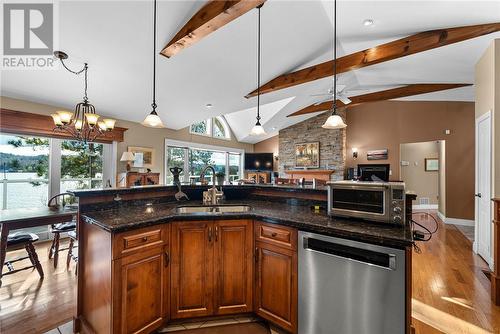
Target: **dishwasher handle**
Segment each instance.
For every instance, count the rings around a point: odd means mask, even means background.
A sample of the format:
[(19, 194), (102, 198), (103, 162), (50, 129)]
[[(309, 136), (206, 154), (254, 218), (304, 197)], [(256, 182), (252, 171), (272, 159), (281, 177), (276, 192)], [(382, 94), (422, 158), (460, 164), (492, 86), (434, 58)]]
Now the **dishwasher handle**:
[(326, 241), (309, 237), (303, 237), (303, 249), (312, 251), (346, 260), (353, 261), (359, 263), (378, 267), (389, 270), (396, 270), (396, 255), (350, 246)]

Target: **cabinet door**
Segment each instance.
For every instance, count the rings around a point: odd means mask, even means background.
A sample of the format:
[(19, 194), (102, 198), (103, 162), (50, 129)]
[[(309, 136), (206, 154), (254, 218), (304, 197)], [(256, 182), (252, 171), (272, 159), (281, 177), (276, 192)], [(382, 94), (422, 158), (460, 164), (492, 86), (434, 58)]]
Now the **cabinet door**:
[(160, 327), (163, 323), (163, 318), (165, 302), (165, 283), (167, 271), (165, 269), (168, 265), (167, 257), (162, 246), (152, 249), (127, 256), (114, 261), (115, 280), (114, 284), (115, 290), (114, 294), (115, 312), (113, 312), (113, 328), (118, 329), (118, 332), (123, 334), (136, 333), (149, 333)]
[(260, 242), (256, 244), (256, 280), (255, 293), (256, 313), (260, 316), (293, 333), (296, 333), (297, 319), (297, 256), (295, 251)]
[(253, 261), (252, 220), (228, 220), (215, 222), (214, 247), (215, 275), (215, 314), (224, 314), (252, 312), (253, 268)]
[(212, 244), (213, 236), (213, 222), (177, 222), (172, 224), (171, 243), (171, 314), (171, 319), (196, 317), (201, 316), (207, 316), (213, 314), (213, 248)]

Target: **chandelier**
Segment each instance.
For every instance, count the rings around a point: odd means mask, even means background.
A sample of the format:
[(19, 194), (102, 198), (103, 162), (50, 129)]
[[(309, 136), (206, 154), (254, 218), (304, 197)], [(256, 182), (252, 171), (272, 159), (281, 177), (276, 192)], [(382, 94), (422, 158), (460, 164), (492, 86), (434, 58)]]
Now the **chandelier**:
[(89, 102), (87, 94), (87, 79), (88, 65), (86, 62), (80, 71), (74, 71), (68, 68), (64, 62), (64, 60), (68, 58), (67, 54), (61, 51), (55, 51), (54, 53), (55, 57), (59, 59), (66, 70), (76, 75), (84, 74), (84, 93), (83, 102), (81, 102), (76, 105), (74, 113), (69, 111), (58, 111), (51, 115), (55, 125), (54, 132), (65, 132), (67, 133), (76, 140), (86, 143), (95, 141), (99, 136), (103, 136), (105, 133), (113, 130), (115, 125), (116, 120), (112, 119), (103, 119), (99, 121), (100, 116), (96, 114), (95, 107), (91, 104)]

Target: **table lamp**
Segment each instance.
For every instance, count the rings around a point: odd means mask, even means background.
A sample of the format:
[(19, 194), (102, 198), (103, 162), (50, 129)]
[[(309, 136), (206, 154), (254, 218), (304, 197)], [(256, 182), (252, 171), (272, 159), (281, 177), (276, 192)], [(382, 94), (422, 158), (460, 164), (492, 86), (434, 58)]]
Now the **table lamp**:
[(131, 168), (131, 166), (130, 162), (134, 161), (134, 154), (131, 152), (125, 151), (124, 153), (123, 151), (120, 161), (125, 161), (127, 162), (127, 166), (126, 168), (127, 172), (129, 172)]

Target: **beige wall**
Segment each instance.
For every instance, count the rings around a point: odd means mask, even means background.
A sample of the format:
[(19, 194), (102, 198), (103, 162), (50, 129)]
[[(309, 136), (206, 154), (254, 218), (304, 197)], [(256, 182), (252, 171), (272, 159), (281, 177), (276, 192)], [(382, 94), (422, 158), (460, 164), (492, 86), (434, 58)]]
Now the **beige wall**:
[[(269, 138), (254, 145), (254, 152), (259, 153), (273, 153), (274, 157), (278, 157), (279, 153), (279, 137), (277, 134), (276, 136)], [(275, 161), (273, 165), (273, 170), (276, 171), (278, 170), (278, 163), (275, 159)]]
[[(399, 181), (399, 146), (403, 143), (446, 140), (446, 216), (451, 218), (468, 219), (474, 219), (474, 103), (466, 102), (432, 102), (410, 101), (384, 101), (380, 102), (362, 104), (348, 109), (347, 114), (347, 167), (353, 167), (359, 163), (367, 163), (366, 156), (366, 150), (387, 148), (389, 152), (389, 159), (378, 163), (391, 163), (392, 173), (391, 179)], [(352, 159), (352, 147), (357, 147), (359, 151), (358, 159)], [(452, 130), (449, 136), (444, 133), (446, 129)]]
[(446, 216), (446, 161), (445, 156), (446, 158), (446, 143), (444, 140), (440, 140), (438, 145), (439, 145), (439, 190), (438, 210), (445, 218)]
[(408, 190), (416, 193), (418, 197), (415, 204), (419, 204), (419, 198), (429, 198), (429, 204), (437, 205), (439, 197), (439, 171), (425, 171), (425, 158), (439, 158), (439, 141), (433, 141), (431, 142), (411, 143), (401, 144), (400, 152), (401, 160), (408, 162), (408, 165), (401, 165), (401, 180), (405, 182), (406, 188)]
[(476, 101), (475, 114), (476, 118), (491, 110), (492, 118), (492, 150), (493, 154), (492, 161), (492, 182), (491, 186), (492, 196), (496, 197), (500, 197), (500, 162), (496, 161), (500, 158), (500, 144), (498, 143), (500, 136), (500, 118), (496, 113), (500, 111), (500, 92), (497, 91), (500, 89), (500, 38), (493, 41), (477, 63), (475, 69), (475, 97)]
[[(239, 143), (232, 134), (232, 140), (216, 139), (209, 137), (190, 134), (188, 127), (179, 130), (147, 128), (138, 123), (119, 120), (115, 125), (129, 129), (124, 133), (124, 142), (118, 143), (118, 152), (117, 157), (118, 161), (117, 168), (117, 172), (125, 171), (126, 164), (119, 161), (123, 152), (126, 151), (128, 146), (138, 146), (155, 148), (155, 159), (152, 171), (161, 173), (160, 181), (163, 181), (164, 165), (164, 143), (166, 138), (171, 139), (189, 142), (228, 147), (242, 149), (249, 152), (253, 152), (253, 144)], [(57, 110), (61, 110), (63, 108), (54, 106), (30, 102), (24, 100), (14, 99), (6, 97), (0, 97), (0, 104), (2, 108), (41, 114), (50, 114)], [(163, 121), (168, 125), (168, 120)]]

